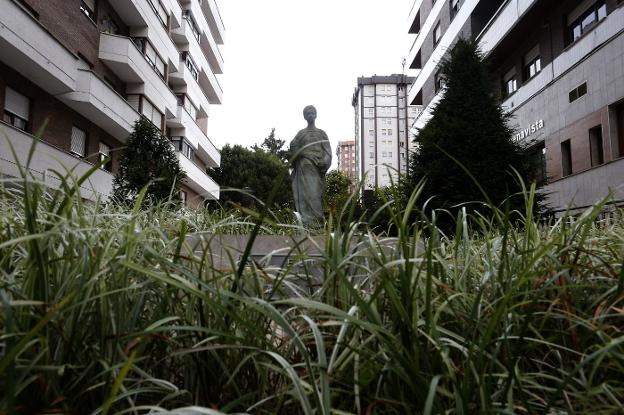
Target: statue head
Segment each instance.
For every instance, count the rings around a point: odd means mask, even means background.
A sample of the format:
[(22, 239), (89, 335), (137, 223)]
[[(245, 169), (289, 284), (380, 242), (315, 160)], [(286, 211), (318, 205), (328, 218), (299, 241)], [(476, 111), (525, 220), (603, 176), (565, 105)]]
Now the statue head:
[(315, 120), (317, 116), (317, 112), (315, 107), (311, 105), (304, 107), (303, 113), (304, 119), (309, 123), (313, 123)]

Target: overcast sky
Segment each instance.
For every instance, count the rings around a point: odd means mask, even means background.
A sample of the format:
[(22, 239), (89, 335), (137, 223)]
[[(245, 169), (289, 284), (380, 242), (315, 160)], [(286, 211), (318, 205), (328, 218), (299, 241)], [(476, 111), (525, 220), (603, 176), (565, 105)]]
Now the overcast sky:
[(275, 126), (277, 137), (290, 142), (297, 132), (306, 125), (301, 114), (307, 104), (316, 105), (318, 112), (317, 126), (325, 130), (330, 137), (334, 153), (336, 144), (340, 140), (352, 139), (354, 135), (354, 119), (351, 98), (359, 76), (386, 75), (402, 72), (402, 59), (408, 51), (407, 17), (413, 0), (218, 0), (226, 31), (225, 45), (220, 48), (225, 60), (224, 74), (218, 76), (224, 91), (223, 104), (211, 106), (209, 136), (219, 148), (227, 144), (240, 144), (246, 146), (261, 142)]

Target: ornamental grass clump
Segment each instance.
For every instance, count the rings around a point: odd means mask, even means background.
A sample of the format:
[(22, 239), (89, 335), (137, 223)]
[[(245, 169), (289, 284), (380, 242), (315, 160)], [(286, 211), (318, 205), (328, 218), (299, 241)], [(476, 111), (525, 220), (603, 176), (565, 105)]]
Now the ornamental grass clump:
[[(294, 280), (294, 267), (263, 267), (258, 263), (232, 257), (230, 267), (216, 267), (208, 251), (209, 238), (238, 231), (270, 233), (284, 228), (304, 236), (306, 231), (291, 224), (277, 224), (271, 214), (249, 212), (249, 218), (174, 210), (176, 203), (144, 205), (140, 194), (133, 209), (80, 199), (78, 185), (88, 179), (65, 177), (62, 192), (50, 192), (43, 184), (25, 180), (1, 189), (0, 198), (0, 413), (140, 414), (155, 413), (342, 414), (619, 413), (624, 405), (624, 220), (621, 210), (601, 220), (602, 203), (578, 216), (565, 216), (546, 224), (532, 214), (534, 189), (525, 189), (526, 208), (519, 212), (490, 207), (490, 214), (472, 215), (459, 211), (453, 234), (439, 232), (435, 218), (416, 211), (422, 186), (418, 186), (405, 205), (389, 201), (379, 209), (392, 223), (394, 238), (374, 233), (352, 216), (353, 203), (347, 203), (338, 218), (330, 218), (321, 255), (309, 273), (322, 273), (322, 286), (315, 292), (297, 295), (286, 289)], [(193, 251), (185, 241), (205, 231), (201, 248)], [(299, 260), (307, 260), (306, 252), (295, 253)], [(261, 219), (263, 229), (253, 227)]]

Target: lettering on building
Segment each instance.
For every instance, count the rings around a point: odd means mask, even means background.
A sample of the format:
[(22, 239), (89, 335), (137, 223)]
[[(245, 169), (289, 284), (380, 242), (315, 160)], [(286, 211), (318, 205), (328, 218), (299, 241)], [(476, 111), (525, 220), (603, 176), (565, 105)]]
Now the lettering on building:
[(544, 128), (544, 121), (542, 120), (538, 120), (526, 128), (522, 130), (520, 130), (514, 137), (515, 141), (518, 141), (523, 140), (540, 130)]

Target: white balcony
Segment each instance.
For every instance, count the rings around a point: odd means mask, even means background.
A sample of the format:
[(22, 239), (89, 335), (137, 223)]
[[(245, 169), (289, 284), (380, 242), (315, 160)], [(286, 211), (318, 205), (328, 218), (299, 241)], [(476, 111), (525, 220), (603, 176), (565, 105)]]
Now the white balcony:
[[(72, 176), (78, 179), (94, 166), (85, 161), (42, 141), (38, 141), (27, 171), (29, 179), (45, 183), (50, 188), (56, 190), (61, 189), (62, 183), (55, 170), (62, 176), (66, 175), (71, 171)], [(33, 136), (0, 121), (0, 174), (13, 177), (21, 178), (18, 163), (25, 169), (28, 160), (28, 156), (32, 146), (36, 140)], [(112, 192), (113, 176), (105, 170), (97, 169), (80, 187), (81, 196), (86, 199), (94, 200), (98, 197), (107, 198)], [(17, 157), (12, 154), (11, 146), (15, 152)], [(70, 185), (74, 184), (70, 181)]]
[[(203, 0), (201, 3), (201, 8), (208, 23), (212, 35), (216, 42), (220, 45), (224, 44), (225, 29), (217, 4), (215, 0)], [(199, 0), (191, 0), (196, 2)]]
[(129, 105), (127, 101), (91, 71), (85, 70), (79, 70), (75, 91), (59, 96), (62, 101), (79, 113), (122, 142), (126, 140), (133, 130), (134, 124), (140, 115)]
[(74, 90), (77, 74), (77, 66), (78, 58), (53, 38), (51, 34), (33, 17), (23, 8), (11, 0), (2, 0), (0, 8), (0, 55), (4, 63), (13, 68), (28, 79), (36, 80), (36, 83), (48, 93), (56, 95)]
[[(147, 0), (109, 0), (109, 2), (122, 19), (130, 28), (130, 35), (134, 37), (146, 37), (154, 47), (160, 56), (171, 66), (176, 68), (179, 60), (179, 54), (173, 41), (150, 5)], [(171, 9), (168, 11), (172, 17), (172, 23), (175, 28), (181, 24), (181, 9), (178, 4), (174, 14)], [(165, 6), (168, 4), (172, 7), (172, 3), (178, 3), (174, 1), (167, 0)], [(175, 19), (180, 19), (177, 23)]]
[(219, 185), (208, 176), (205, 171), (180, 153), (177, 153), (180, 161), (180, 165), (186, 174), (186, 178), (184, 179), (184, 183), (204, 198), (218, 200), (220, 189)]
[(171, 136), (182, 136), (186, 138), (193, 147), (201, 160), (205, 162), (207, 166), (211, 168), (219, 166), (221, 157), (220, 153), (215, 146), (206, 135), (195, 121), (182, 106), (179, 106), (176, 119), (168, 120), (167, 124), (171, 129)]
[(200, 68), (197, 81), (193, 76), (185, 65), (184, 61), (180, 61), (178, 72), (170, 74), (169, 82), (178, 90), (177, 86), (185, 90), (185, 91), (196, 105), (200, 105), (208, 114), (208, 104), (221, 104), (222, 100), (223, 92), (213, 72), (209, 69)]
[(102, 33), (100, 37), (100, 46), (99, 57), (120, 79), (129, 84), (127, 93), (138, 94), (144, 94), (163, 114), (167, 114), (167, 118), (175, 116), (177, 109), (177, 99), (166, 83), (148, 62), (131, 39), (126, 37)]

